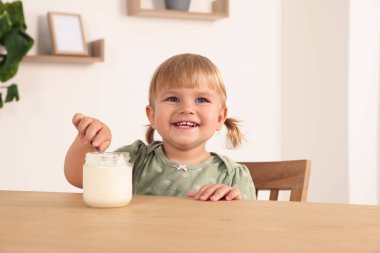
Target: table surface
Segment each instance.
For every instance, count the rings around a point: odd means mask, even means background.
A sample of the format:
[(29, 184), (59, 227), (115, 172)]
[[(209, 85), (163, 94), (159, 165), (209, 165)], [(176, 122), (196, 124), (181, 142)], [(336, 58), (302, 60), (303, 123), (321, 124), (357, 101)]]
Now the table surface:
[(39, 252), (197, 252), (287, 252), (380, 253), (380, 206), (374, 206), (262, 201), (235, 201), (203, 202), (190, 199), (158, 196), (135, 196), (129, 205), (121, 208), (92, 208), (85, 205), (81, 193), (63, 193), (0, 191), (0, 252)]

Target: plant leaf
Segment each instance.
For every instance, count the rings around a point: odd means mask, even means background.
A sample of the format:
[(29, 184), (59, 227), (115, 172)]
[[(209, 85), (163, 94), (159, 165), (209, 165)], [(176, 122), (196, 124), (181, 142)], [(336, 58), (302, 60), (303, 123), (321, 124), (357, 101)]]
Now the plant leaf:
[(5, 11), (0, 11), (0, 35), (1, 41), (5, 34), (6, 34), (11, 30), (12, 26), (11, 20), (8, 13)]
[(16, 28), (11, 31), (5, 36), (4, 41), (4, 46), (7, 50), (7, 54), (4, 58), (0, 65), (0, 79), (3, 83), (8, 80), (14, 76), (17, 72), (19, 63), (33, 45), (34, 41), (24, 30), (20, 28)]
[(14, 76), (17, 72), (19, 63), (33, 45), (34, 41), (25, 31), (26, 27), (24, 18), (22, 2), (20, 1), (15, 1), (11, 3), (7, 3), (3, 4), (1, 0), (0, 1), (0, 43), (5, 47), (7, 54), (5, 55), (0, 63), (0, 81), (4, 82), (8, 80)]
[(16, 84), (11, 84), (13, 85), (8, 86), (7, 91), (7, 95), (5, 101), (6, 102), (10, 102), (14, 100), (15, 98), (17, 102), (19, 100), (19, 96), (18, 89)]
[(2, 108), (3, 107), (2, 94), (1, 92), (0, 94), (0, 108)]
[(19, 27), (25, 29), (26, 29), (25, 19), (24, 18), (22, 2), (20, 1), (16, 1), (9, 3), (5, 3), (4, 6), (5, 11), (7, 11), (11, 20), (12, 25), (14, 28), (18, 28)]

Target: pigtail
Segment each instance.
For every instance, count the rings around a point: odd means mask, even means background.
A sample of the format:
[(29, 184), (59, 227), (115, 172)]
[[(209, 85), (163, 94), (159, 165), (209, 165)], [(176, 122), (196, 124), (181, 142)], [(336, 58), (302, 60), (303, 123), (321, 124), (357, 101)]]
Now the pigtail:
[(233, 118), (227, 118), (224, 123), (227, 128), (227, 147), (231, 148), (235, 148), (242, 144), (243, 139), (244, 139), (243, 135), (240, 130), (238, 125), (239, 121), (237, 119)]
[(149, 126), (148, 124), (147, 129), (145, 136), (147, 143), (149, 144), (153, 143), (154, 139), (154, 130), (155, 132), (154, 128), (150, 125)]

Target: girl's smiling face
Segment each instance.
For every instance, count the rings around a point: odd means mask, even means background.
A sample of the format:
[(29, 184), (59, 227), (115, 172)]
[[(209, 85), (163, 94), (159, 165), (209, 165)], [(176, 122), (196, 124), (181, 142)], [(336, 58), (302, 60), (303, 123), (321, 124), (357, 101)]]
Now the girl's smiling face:
[(162, 138), (164, 146), (168, 146), (181, 151), (197, 148), (201, 148), (205, 149), (206, 142), (212, 137), (214, 133), (222, 127), (226, 118), (227, 110), (223, 103), (219, 93), (214, 90), (204, 87), (197, 88), (178, 88), (165, 90), (158, 93), (153, 104), (146, 108), (147, 115), (152, 127), (158, 131)]

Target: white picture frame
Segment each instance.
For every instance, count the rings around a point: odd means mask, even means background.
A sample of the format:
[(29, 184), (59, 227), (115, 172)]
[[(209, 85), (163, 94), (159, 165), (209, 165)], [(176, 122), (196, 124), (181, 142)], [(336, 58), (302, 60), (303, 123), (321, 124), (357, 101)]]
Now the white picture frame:
[(89, 54), (88, 49), (83, 30), (81, 16), (78, 14), (63, 13), (53, 12), (48, 12), (48, 22), (51, 36), (52, 47), (52, 51), (53, 55), (73, 55), (86, 56)]

